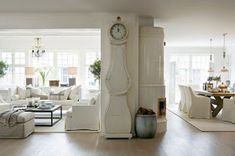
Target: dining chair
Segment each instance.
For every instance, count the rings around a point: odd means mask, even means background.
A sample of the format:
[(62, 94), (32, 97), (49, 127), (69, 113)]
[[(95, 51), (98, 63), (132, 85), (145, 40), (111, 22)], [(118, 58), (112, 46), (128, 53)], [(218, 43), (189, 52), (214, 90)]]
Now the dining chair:
[(227, 99), (225, 98), (223, 101), (222, 117), (223, 122), (224, 121), (226, 121), (230, 122), (235, 123), (235, 98)]
[(211, 116), (211, 111), (210, 98), (204, 96), (200, 96), (195, 94), (191, 87), (186, 87), (186, 89), (189, 95), (191, 102), (188, 108), (189, 108), (188, 114), (190, 118), (204, 118), (209, 119)]
[(183, 110), (185, 103), (185, 96), (184, 89), (182, 85), (178, 85), (180, 92), (180, 100), (178, 109), (181, 111), (183, 111)]
[(189, 110), (191, 106), (191, 97), (190, 93), (188, 89), (188, 86), (185, 86), (184, 84), (183, 89), (185, 97), (185, 104), (183, 108), (183, 112), (188, 113), (189, 113)]

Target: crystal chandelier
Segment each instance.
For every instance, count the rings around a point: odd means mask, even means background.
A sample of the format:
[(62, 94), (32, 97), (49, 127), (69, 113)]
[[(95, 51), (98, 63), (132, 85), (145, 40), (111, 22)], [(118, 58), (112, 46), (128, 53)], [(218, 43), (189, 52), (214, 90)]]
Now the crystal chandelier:
[(43, 47), (41, 43), (41, 38), (37, 37), (36, 39), (35, 37), (36, 43), (35, 45), (32, 49), (32, 56), (34, 57), (38, 57), (36, 58), (42, 57), (45, 52), (45, 48), (44, 50)]
[(226, 67), (226, 49), (225, 42), (225, 38), (227, 34), (228, 33), (224, 33), (223, 36), (223, 62), (224, 64), (221, 70), (221, 72), (228, 72), (228, 69)]
[(210, 59), (208, 72), (210, 73), (214, 72), (212, 65), (213, 61), (212, 48), (212, 39), (210, 39)]

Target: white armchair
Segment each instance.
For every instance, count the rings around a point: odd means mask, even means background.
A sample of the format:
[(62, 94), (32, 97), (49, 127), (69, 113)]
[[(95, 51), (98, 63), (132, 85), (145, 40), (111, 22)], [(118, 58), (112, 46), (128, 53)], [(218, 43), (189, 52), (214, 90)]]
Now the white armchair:
[(234, 123), (235, 123), (235, 98), (231, 98), (233, 99), (224, 99), (223, 102), (222, 116), (222, 120), (227, 121)]
[(211, 111), (210, 98), (202, 96), (196, 95), (195, 94), (193, 91), (191, 87), (186, 87), (188, 92), (189, 92), (191, 100), (191, 105), (189, 109), (189, 113), (188, 113), (190, 118), (205, 118), (209, 119), (211, 116)]
[(180, 100), (178, 109), (181, 111), (182, 111), (185, 104), (185, 97), (183, 87), (182, 85), (178, 85), (180, 92)]
[(96, 98), (93, 98), (89, 100), (85, 101), (80, 101), (77, 105), (73, 105), (72, 108), (69, 109), (66, 115), (65, 124), (65, 130), (77, 130), (81, 129), (86, 130), (99, 130), (100, 128), (100, 95), (98, 94)]
[(189, 98), (187, 95), (185, 87), (187, 86), (179, 85), (180, 93), (181, 97), (179, 106), (179, 110), (184, 112), (187, 113), (188, 111), (187, 105), (190, 103)]

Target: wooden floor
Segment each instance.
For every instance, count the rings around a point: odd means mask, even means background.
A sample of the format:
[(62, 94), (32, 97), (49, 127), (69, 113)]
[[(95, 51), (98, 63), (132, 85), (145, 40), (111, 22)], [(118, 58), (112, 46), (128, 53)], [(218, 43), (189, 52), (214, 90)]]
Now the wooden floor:
[(235, 156), (235, 132), (212, 132), (214, 133), (201, 132), (170, 112), (168, 112), (168, 131), (164, 134), (158, 135), (153, 139), (110, 140), (107, 140), (96, 133), (36, 133), (25, 139), (0, 139), (0, 156), (150, 156), (154, 155), (159, 156)]

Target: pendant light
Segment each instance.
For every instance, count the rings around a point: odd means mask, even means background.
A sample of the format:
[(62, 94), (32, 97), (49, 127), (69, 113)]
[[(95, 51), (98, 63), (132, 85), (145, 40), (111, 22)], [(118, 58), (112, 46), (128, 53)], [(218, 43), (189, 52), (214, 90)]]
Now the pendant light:
[(214, 72), (213, 67), (212, 68), (213, 61), (212, 48), (212, 39), (210, 39), (210, 56), (209, 67), (208, 72), (210, 73)]
[(226, 49), (225, 42), (225, 38), (227, 34), (228, 33), (224, 33), (223, 36), (223, 62), (224, 64), (221, 70), (221, 72), (228, 72), (228, 69), (226, 67)]

